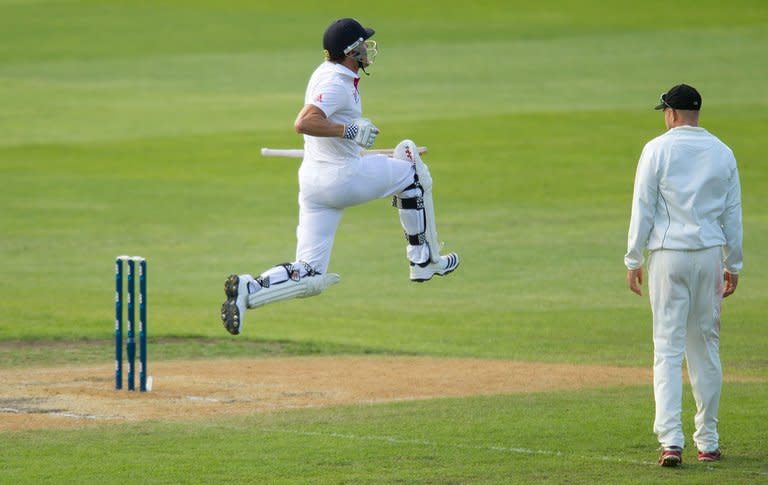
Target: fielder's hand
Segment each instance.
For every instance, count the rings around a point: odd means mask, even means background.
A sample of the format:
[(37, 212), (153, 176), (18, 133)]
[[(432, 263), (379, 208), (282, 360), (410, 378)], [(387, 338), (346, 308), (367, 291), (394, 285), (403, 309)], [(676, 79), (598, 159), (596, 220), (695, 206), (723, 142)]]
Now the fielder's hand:
[(735, 292), (738, 284), (738, 274), (730, 273), (726, 271), (724, 273), (724, 278), (726, 285), (723, 294), (723, 298), (726, 298), (731, 295)]
[(643, 274), (642, 267), (639, 268), (628, 270), (627, 275), (627, 280), (628, 286), (630, 290), (638, 295), (642, 295), (642, 291), (641, 289), (643, 281)]
[(353, 121), (345, 125), (344, 135), (343, 138), (352, 140), (360, 146), (366, 149), (371, 147), (374, 143), (375, 139), (379, 132), (379, 130), (370, 120), (361, 118)]

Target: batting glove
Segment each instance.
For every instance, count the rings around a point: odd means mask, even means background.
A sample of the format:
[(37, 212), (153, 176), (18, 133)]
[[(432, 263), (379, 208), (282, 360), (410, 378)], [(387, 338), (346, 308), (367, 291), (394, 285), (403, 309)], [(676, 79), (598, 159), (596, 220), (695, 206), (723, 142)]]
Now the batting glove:
[(370, 148), (374, 143), (375, 139), (379, 132), (379, 129), (368, 119), (361, 118), (353, 121), (345, 125), (345, 129), (343, 138), (352, 140), (360, 146), (364, 148)]

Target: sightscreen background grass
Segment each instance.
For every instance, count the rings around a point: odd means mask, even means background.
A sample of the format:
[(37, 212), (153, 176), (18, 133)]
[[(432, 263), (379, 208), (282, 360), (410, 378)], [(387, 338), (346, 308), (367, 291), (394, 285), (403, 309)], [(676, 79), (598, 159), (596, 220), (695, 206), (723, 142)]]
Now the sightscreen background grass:
[[(726, 372), (766, 377), (768, 342), (764, 339), (766, 242), (764, 135), (768, 126), (768, 95), (765, 90), (768, 8), (761, 2), (612, 2), (554, 2), (535, 6), (520, 2), (431, 2), (366, 5), (338, 1), (331, 6), (244, 2), (0, 1), (0, 338), (21, 349), (54, 339), (80, 349), (82, 338), (108, 345), (112, 327), (112, 260), (125, 252), (149, 257), (149, 339), (191, 337), (242, 355), (251, 347), (231, 344), (218, 319), (224, 277), (231, 272), (257, 272), (294, 257), (297, 160), (263, 159), (257, 153), (262, 146), (297, 147), (302, 139), (291, 130), (309, 73), (320, 60), (320, 33), (333, 18), (351, 15), (376, 28), (381, 55), (361, 84), (365, 112), (382, 130), (376, 146), (393, 146), (406, 136), (429, 147), (440, 236), (464, 260), (457, 274), (422, 285), (409, 284), (397, 212), (384, 200), (347, 210), (337, 236), (331, 267), (343, 280), (320, 297), (266, 307), (249, 314), (241, 341), (282, 342), (293, 353), (361, 351), (649, 366), (652, 358), (648, 301), (626, 291), (622, 264), (635, 164), (644, 143), (664, 130), (660, 115), (650, 110), (659, 93), (681, 80), (695, 85), (704, 95), (703, 125), (730, 144), (739, 160), (744, 196), (745, 268), (737, 294), (725, 302), (721, 347)], [(518, 411), (525, 396), (456, 400), (363, 407), (367, 420), (388, 423), (354, 430), (364, 436), (379, 436), (382, 428), (407, 439), (448, 401), (457, 414), (427, 424), (437, 441), (537, 448), (563, 455), (510, 457), (476, 448), (468, 467), (461, 459), (469, 450), (438, 447), (426, 458), (404, 443), (341, 444), (326, 437), (287, 435), (273, 451), (258, 429), (261, 416), (219, 424), (228, 432), (208, 435), (202, 423), (146, 423), (122, 429), (34, 432), (1, 436), (3, 460), (16, 460), (12, 482), (39, 481), (39, 474), (70, 462), (78, 481), (101, 482), (139, 476), (156, 482), (271, 481), (511, 482), (504, 473), (521, 473), (519, 481), (663, 481), (655, 467), (622, 463), (627, 454), (649, 464), (655, 459), (650, 388), (626, 391), (539, 394), (535, 412)], [(688, 467), (672, 479), (691, 482), (765, 480), (768, 448), (751, 433), (764, 433), (765, 384), (728, 384), (723, 395), (723, 441), (731, 458), (712, 468)], [(165, 464), (138, 472), (130, 456), (114, 452), (123, 466), (109, 477), (93, 452), (111, 439), (135, 450), (153, 441), (170, 450)], [(343, 433), (357, 406), (338, 409), (279, 413), (287, 429), (308, 421), (311, 428), (336, 415), (329, 428)], [(618, 411), (631, 428), (623, 436), (580, 423)], [(451, 435), (464, 418), (487, 406), (495, 428), (478, 421), (467, 435)], [(149, 351), (176, 358), (208, 353), (160, 341)], [(341, 466), (288, 466), (311, 450), (317, 464), (328, 460)], [(50, 452), (27, 461), (23, 451), (47, 442)], [(532, 439), (541, 426), (540, 412), (558, 432)], [(241, 458), (233, 464), (222, 458), (234, 448)], [(238, 430), (239, 447), (228, 440), (233, 428)]]

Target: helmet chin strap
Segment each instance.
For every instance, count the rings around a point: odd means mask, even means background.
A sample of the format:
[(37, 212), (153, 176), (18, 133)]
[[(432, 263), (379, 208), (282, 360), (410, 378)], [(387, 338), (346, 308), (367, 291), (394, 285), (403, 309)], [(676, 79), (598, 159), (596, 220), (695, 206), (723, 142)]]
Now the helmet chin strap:
[(361, 70), (363, 71), (366, 76), (370, 76), (370, 72), (369, 74), (365, 69), (366, 66), (365, 65), (363, 62), (358, 61), (358, 65)]

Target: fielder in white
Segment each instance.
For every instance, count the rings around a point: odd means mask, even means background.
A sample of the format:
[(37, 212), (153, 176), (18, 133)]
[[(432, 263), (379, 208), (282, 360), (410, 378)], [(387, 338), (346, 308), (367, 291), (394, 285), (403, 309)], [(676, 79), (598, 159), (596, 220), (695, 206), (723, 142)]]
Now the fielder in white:
[(655, 420), (654, 429), (662, 448), (659, 465), (676, 466), (681, 463), (684, 440), (681, 419), (682, 385), (682, 362), (685, 357), (696, 406), (694, 442), (698, 450), (698, 461), (716, 461), (721, 457), (717, 427), (722, 378), (719, 344), (721, 301), (736, 290), (739, 272), (742, 267), (742, 228), (741, 193), (737, 163), (730, 148), (698, 124), (702, 96), (692, 87), (681, 83), (664, 93), (656, 109), (663, 110), (667, 132), (647, 143), (642, 152), (636, 174), (625, 264), (628, 269), (627, 279), (630, 290), (641, 296), (643, 249), (648, 248), (649, 293), (653, 316)]
[(432, 193), (432, 179), (413, 142), (407, 139), (396, 146), (392, 159), (382, 154), (361, 156), (361, 150), (372, 146), (379, 131), (371, 121), (363, 118), (359, 88), (359, 72), (372, 64), (377, 53), (376, 42), (369, 39), (375, 33), (352, 18), (334, 21), (323, 34), (325, 61), (312, 73), (305, 95), (305, 103), (295, 122), (296, 131), (304, 135), (304, 158), (299, 171), (299, 216), (295, 262), (275, 265), (255, 278), (248, 274), (230, 275), (225, 282), (226, 300), (222, 306), (221, 317), (225, 327), (231, 334), (240, 334), (246, 310), (285, 299), (306, 297), (318, 294), (341, 279), (338, 274), (327, 273), (335, 234), (345, 208), (383, 197), (394, 196), (393, 205), (398, 208), (401, 222), (407, 238), (407, 255), (410, 265), (410, 280), (420, 282), (451, 273), (459, 266), (459, 256), (454, 252), (441, 257), (436, 229)]

